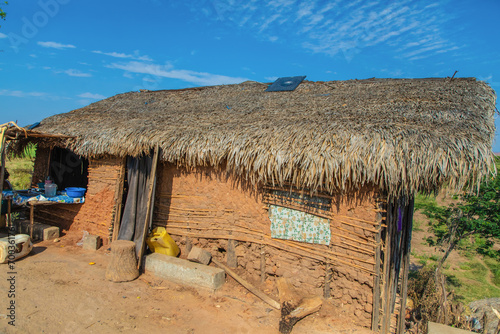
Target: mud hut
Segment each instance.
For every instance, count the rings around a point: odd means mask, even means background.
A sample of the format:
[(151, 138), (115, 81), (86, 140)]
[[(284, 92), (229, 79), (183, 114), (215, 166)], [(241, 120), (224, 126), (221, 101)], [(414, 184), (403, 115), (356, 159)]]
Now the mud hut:
[(70, 232), (84, 230), (101, 236), (105, 240), (117, 238), (128, 182), (123, 181), (128, 173), (127, 157), (141, 158), (159, 152), (151, 226), (165, 226), (184, 252), (193, 244), (211, 250), (215, 257), (229, 262), (251, 281), (273, 282), (277, 277), (288, 277), (294, 285), (305, 291), (330, 298), (356, 316), (363, 325), (385, 333), (392, 328), (402, 333), (404, 319), (398, 317), (405, 302), (413, 212), (413, 197), (418, 192), (435, 192), (445, 185), (452, 188), (474, 190), (482, 178), (493, 171), (491, 147), (494, 134), (495, 93), (486, 83), (470, 78), (429, 78), (425, 79), (378, 79), (318, 82), (303, 81), (294, 91), (265, 92), (268, 84), (254, 82), (177, 90), (131, 92), (117, 95), (70, 112), (46, 118), (29, 133), (28, 140), (38, 144), (33, 183), (37, 183), (48, 174), (54, 175), (59, 186), (84, 186), (88, 188), (86, 202), (80, 205), (41, 208), (36, 211), (37, 219), (57, 225)]

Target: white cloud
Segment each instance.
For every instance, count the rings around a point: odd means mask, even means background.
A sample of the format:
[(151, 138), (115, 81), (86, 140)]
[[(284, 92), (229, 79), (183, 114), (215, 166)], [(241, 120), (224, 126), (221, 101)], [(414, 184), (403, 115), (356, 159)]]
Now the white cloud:
[(76, 102), (80, 105), (84, 106), (89, 105), (92, 101), (90, 100), (83, 99), (79, 100)]
[(0, 33), (0, 39), (5, 38), (9, 37), (5, 34), (3, 33), (2, 33)]
[(18, 90), (10, 90), (2, 89), (4, 90), (0, 90), (0, 96), (22, 97), (43, 97), (47, 96), (47, 93), (39, 92), (26, 92)]
[(70, 76), (77, 77), (89, 77), (93, 76), (89, 73), (85, 73), (75, 69), (69, 69), (62, 72)]
[(37, 55), (35, 54), (30, 54), (29, 56), (33, 58), (37, 58)]
[(49, 41), (45, 42), (40, 41), (36, 43), (42, 47), (49, 48), (53, 48), (61, 50), (71, 48), (76, 48), (74, 45), (70, 44), (63, 44), (56, 42)]
[(99, 100), (107, 98), (104, 95), (91, 93), (90, 92), (86, 92), (79, 95), (77, 96), (79, 97), (87, 99)]
[(109, 68), (120, 69), (128, 72), (146, 74), (158, 77), (177, 79), (199, 85), (212, 85), (229, 84), (240, 83), (249, 79), (238, 77), (232, 77), (202, 72), (198, 72), (189, 70), (175, 69), (170, 64), (162, 65), (133, 61), (126, 63), (113, 63), (107, 66)]
[(490, 74), (487, 76), (478, 76), (478, 79), (482, 81), (491, 82), (493, 78), (493, 76), (494, 75)]
[(139, 55), (139, 51), (135, 51), (134, 54), (128, 54), (116, 52), (105, 52), (97, 50), (94, 50), (93, 53), (100, 54), (117, 58), (125, 58), (143, 61), (153, 61), (153, 59), (146, 55), (144, 56)]
[[(204, 13), (209, 19), (233, 23), (237, 27), (251, 32), (260, 39), (294, 45), (316, 52), (331, 55), (343, 55), (346, 59), (354, 57), (364, 49), (373, 47), (394, 48), (398, 57), (408, 58), (427, 57), (445, 52), (456, 47), (446, 34), (445, 27), (450, 25), (453, 15), (446, 11), (446, 2), (437, 2), (430, 4), (426, 1), (404, 0), (395, 1), (373, 0), (369, 1), (357, 0), (346, 1), (336, 0), (329, 1), (313, 0), (300, 1), (294, 0), (269, 0), (264, 4), (256, 0), (248, 0), (245, 5), (233, 0), (219, 0), (215, 2), (198, 0), (188, 2), (195, 13)], [(436, 47), (429, 48), (432, 44)]]

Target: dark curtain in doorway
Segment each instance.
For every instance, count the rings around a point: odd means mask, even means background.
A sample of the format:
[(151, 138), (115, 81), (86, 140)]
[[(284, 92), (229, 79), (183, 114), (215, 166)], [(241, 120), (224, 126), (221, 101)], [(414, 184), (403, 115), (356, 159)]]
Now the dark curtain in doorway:
[(148, 194), (151, 175), (152, 163), (152, 155), (148, 156), (135, 158), (133, 157), (127, 157), (128, 188), (128, 192), (118, 235), (118, 240), (130, 240), (135, 242), (136, 246), (136, 254), (137, 256), (142, 245), (144, 226), (147, 214)]

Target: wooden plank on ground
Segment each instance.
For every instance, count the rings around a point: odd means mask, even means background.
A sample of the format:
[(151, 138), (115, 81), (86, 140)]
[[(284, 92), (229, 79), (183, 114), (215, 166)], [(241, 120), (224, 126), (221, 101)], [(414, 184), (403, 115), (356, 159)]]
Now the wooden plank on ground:
[(241, 284), (247, 289), (255, 295), (274, 308), (280, 310), (280, 303), (271, 298), (255, 287), (222, 263), (212, 258), (212, 262), (221, 268), (225, 270), (227, 274), (234, 278), (237, 282)]

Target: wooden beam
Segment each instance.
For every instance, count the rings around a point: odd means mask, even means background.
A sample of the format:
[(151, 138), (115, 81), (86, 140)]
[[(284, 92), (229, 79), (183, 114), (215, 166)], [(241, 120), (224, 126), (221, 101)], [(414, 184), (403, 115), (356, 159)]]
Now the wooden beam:
[(151, 170), (149, 183), (148, 194), (148, 199), (146, 212), (146, 216), (141, 243), (141, 246), (139, 251), (138, 262), (138, 269), (141, 270), (145, 248), (145, 244), (146, 239), (152, 212), (153, 198), (153, 193), (156, 179), (156, 175), (158, 160), (159, 150), (159, 146), (157, 145), (154, 152)]
[(251, 292), (265, 302), (274, 308), (280, 310), (280, 303), (279, 303), (259, 290), (251, 284), (237, 274), (229, 268), (212, 257), (212, 262), (221, 268), (225, 270), (227, 274), (234, 278), (236, 281), (242, 285)]

